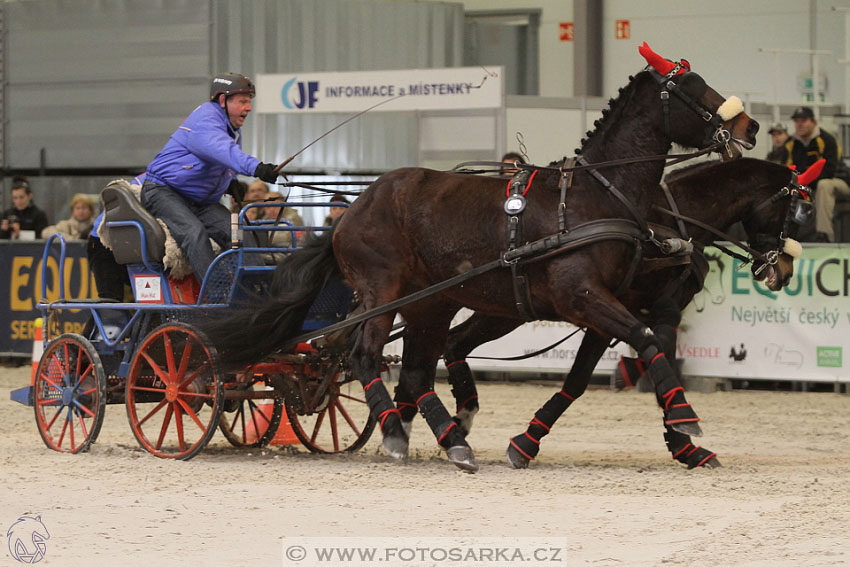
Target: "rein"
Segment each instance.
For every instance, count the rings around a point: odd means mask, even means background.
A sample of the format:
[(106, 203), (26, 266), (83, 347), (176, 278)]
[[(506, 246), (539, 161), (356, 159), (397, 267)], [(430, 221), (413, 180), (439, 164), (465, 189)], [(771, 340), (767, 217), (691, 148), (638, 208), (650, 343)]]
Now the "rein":
[[(531, 164), (512, 164), (518, 169), (534, 169), (553, 172), (572, 172), (603, 168), (652, 161), (669, 161), (669, 165), (674, 165), (709, 153), (716, 150), (726, 144), (718, 142), (692, 153), (678, 154), (661, 154), (611, 160), (597, 163), (566, 167), (539, 166)], [(496, 168), (500, 171), (506, 164), (502, 162), (478, 161), (460, 162), (448, 172), (463, 173), (479, 173), (474, 171), (463, 171), (466, 166), (490, 167)]]
[[(654, 204), (653, 203), (652, 208), (657, 211), (673, 217), (677, 219), (699, 227), (717, 236), (723, 240), (730, 242), (746, 251), (753, 259), (757, 259), (767, 264), (775, 263), (769, 257), (730, 235), (694, 218), (664, 208)], [(751, 262), (751, 259), (743, 256), (715, 243), (714, 245), (729, 255), (740, 260), (746, 264)]]

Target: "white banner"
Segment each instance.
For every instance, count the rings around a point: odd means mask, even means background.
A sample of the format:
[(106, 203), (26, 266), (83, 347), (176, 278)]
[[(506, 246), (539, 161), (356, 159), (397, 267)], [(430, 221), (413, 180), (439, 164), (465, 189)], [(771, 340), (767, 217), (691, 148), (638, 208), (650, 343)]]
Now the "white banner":
[(683, 373), (687, 375), (816, 381), (850, 381), (850, 375), (843, 361), (843, 349), (850, 347), (850, 304), (847, 299), (850, 282), (850, 248), (823, 248), (805, 248), (802, 258), (795, 263), (795, 273), (789, 286), (776, 294), (753, 280), (749, 266), (739, 271), (740, 262), (722, 254), (716, 249), (708, 249), (711, 270), (704, 289), (686, 309), (679, 334), (678, 357), (684, 359)]
[[(474, 370), (507, 371), (516, 371), (526, 373), (566, 373), (572, 365), (584, 335), (583, 331), (566, 322), (534, 321), (523, 325), (504, 337), (477, 348), (466, 360)], [(600, 373), (613, 371), (621, 355), (631, 356), (631, 349), (625, 343), (619, 343), (613, 348), (606, 349), (595, 370)], [(536, 356), (520, 360), (510, 361), (481, 359), (476, 357), (491, 357), (500, 358), (531, 354), (572, 334), (570, 338), (559, 345)], [(402, 355), (402, 340), (400, 339), (385, 346), (384, 353), (388, 355)], [(468, 318), (472, 312), (463, 308), (452, 322), (452, 326), (459, 324)]]
[(351, 72), (279, 74), (262, 74), (257, 76), (256, 87), (255, 111), (261, 114), (282, 113), (308, 113), (359, 112), (386, 100), (395, 99), (374, 109), (374, 111), (393, 111), (500, 108), (503, 104), (502, 66), (486, 70), (480, 67)]

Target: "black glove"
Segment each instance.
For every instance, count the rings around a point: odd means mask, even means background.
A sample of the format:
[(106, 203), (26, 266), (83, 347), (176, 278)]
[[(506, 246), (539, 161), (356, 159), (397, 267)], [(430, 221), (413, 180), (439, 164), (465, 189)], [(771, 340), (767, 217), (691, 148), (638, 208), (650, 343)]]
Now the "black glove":
[(277, 166), (274, 164), (264, 163), (260, 163), (255, 170), (254, 176), (268, 183), (275, 183), (277, 179), (278, 175), (279, 174), (274, 171)]
[(246, 189), (245, 185), (238, 180), (233, 178), (226, 192), (232, 196), (237, 203), (241, 205), (244, 201)]

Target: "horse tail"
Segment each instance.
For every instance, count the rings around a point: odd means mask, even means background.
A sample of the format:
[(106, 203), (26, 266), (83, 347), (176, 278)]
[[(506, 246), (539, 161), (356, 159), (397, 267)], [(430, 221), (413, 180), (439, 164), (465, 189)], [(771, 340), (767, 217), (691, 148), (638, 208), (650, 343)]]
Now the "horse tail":
[(330, 278), (340, 271), (334, 254), (332, 241), (334, 229), (317, 237), (311, 238), (301, 247), (284, 257), (278, 264), (273, 275), (268, 296), (257, 297), (258, 306), (253, 304), (244, 309), (238, 309), (234, 314), (209, 323), (204, 329), (216, 345), (225, 365), (244, 365), (258, 362), (281, 347), (286, 341), (298, 335), (309, 309)]

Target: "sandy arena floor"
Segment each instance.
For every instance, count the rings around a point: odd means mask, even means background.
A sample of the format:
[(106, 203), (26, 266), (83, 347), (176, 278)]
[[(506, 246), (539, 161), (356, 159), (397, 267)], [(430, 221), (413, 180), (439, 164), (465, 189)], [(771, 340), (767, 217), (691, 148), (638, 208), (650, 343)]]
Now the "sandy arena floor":
[[(704, 437), (698, 441), (719, 454), (723, 469), (689, 471), (671, 459), (664, 445), (660, 412), (650, 394), (594, 390), (579, 400), (542, 444), (541, 454), (527, 471), (512, 470), (503, 458), (508, 438), (524, 430), (533, 413), (557, 388), (549, 385), (485, 384), (480, 388), (481, 410), (469, 439), (482, 466), (478, 475), (463, 474), (445, 460), (423, 420), (415, 422), (409, 462), (399, 464), (380, 454), (378, 433), (360, 453), (341, 456), (318, 456), (289, 448), (234, 450), (218, 432), (207, 450), (188, 462), (162, 461), (141, 450), (130, 432), (123, 405), (108, 406), (101, 436), (87, 455), (62, 455), (46, 449), (38, 435), (32, 409), (9, 401), (9, 390), (28, 384), (30, 368), (0, 368), (2, 494), (0, 498), (0, 528), (4, 533), (22, 515), (40, 515), (51, 534), (42, 565), (86, 566), (267, 565), (283, 565), (282, 536), (534, 536), (567, 538), (567, 565), (620, 566), (696, 565), (815, 566), (850, 565), (850, 396), (841, 394), (738, 392), (688, 395), (703, 420)], [(4, 548), (1, 565), (18, 564)], [(437, 390), (447, 400), (448, 388), (442, 383)]]

